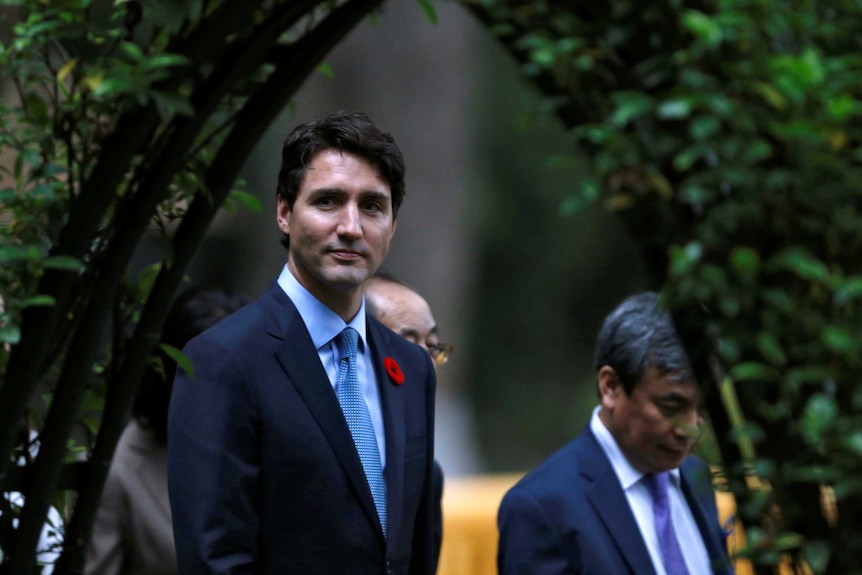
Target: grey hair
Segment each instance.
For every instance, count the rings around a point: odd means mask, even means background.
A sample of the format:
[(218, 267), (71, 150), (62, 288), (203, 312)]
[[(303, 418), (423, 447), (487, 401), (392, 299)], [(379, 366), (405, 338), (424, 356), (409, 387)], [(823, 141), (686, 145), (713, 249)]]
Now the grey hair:
[(671, 374), (679, 381), (692, 378), (689, 361), (672, 321), (671, 314), (660, 305), (659, 296), (653, 292), (645, 292), (628, 297), (605, 318), (597, 340), (595, 356), (595, 366), (597, 371), (606, 365), (614, 369), (627, 395), (631, 394), (632, 390), (650, 368), (657, 368), (662, 375)]

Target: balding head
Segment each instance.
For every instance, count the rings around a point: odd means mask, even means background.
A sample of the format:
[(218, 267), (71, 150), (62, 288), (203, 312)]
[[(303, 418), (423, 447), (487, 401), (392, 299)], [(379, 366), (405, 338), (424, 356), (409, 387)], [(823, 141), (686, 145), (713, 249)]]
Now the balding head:
[(440, 352), (438, 328), (430, 307), (426, 300), (413, 290), (390, 277), (383, 275), (375, 275), (367, 281), (365, 287), (365, 294), (367, 309), (370, 314), (386, 326), (406, 339), (428, 349), (435, 361)]
[(369, 312), (383, 324), (412, 342), (423, 346), (433, 334), (433, 344), (437, 343), (437, 327), (429, 305), (418, 293), (403, 285), (390, 280), (375, 277), (368, 281), (365, 290), (366, 302)]

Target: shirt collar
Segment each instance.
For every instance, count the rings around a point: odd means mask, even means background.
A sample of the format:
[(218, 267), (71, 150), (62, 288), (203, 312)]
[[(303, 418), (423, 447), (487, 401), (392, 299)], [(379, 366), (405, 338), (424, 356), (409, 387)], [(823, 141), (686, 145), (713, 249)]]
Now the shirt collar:
[[(645, 473), (633, 467), (621, 450), (616, 441), (599, 416), (601, 405), (594, 407), (590, 422), (590, 428), (602, 449), (608, 457), (624, 491), (636, 484), (642, 479)], [(669, 471), (671, 481), (674, 485), (679, 486), (679, 468), (675, 468)]]
[(350, 322), (346, 323), (334, 312), (303, 287), (285, 264), (277, 281), (279, 285), (292, 301), (306, 326), (316, 350), (327, 344), (347, 326), (353, 327), (359, 333), (359, 348), (363, 352), (366, 339), (366, 325), (365, 302), (364, 296), (359, 310)]

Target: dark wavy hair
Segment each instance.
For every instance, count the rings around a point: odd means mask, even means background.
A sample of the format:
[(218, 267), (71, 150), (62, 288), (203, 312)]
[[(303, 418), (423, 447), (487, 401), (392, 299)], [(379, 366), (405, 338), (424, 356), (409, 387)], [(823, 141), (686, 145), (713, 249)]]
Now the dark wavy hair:
[[(187, 342), (248, 302), (247, 297), (240, 295), (231, 295), (219, 288), (198, 287), (190, 289), (180, 294), (173, 303), (166, 319), (159, 342), (166, 344), (181, 350)], [(160, 442), (166, 443), (167, 433), (167, 416), (173, 380), (177, 365), (161, 348), (156, 348), (155, 356), (161, 361), (162, 369), (151, 368), (145, 374), (135, 399), (132, 412), (134, 418), (144, 427), (152, 431)]]
[[(351, 153), (364, 158), (378, 170), (379, 174), (390, 185), (393, 213), (396, 217), (405, 195), (405, 167), (402, 152), (391, 135), (377, 127), (365, 113), (341, 111), (324, 118), (307, 122), (296, 127), (285, 140), (282, 150), (282, 161), (278, 177), (277, 192), (292, 209), (307, 170), (315, 155), (327, 149), (335, 149)], [(288, 246), (288, 237), (284, 236), (281, 243)]]

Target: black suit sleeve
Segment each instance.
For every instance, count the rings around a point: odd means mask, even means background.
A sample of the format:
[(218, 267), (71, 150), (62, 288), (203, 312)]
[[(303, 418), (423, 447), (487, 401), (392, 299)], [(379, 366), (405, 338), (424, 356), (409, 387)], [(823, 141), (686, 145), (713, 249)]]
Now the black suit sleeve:
[(577, 575), (560, 549), (560, 538), (557, 529), (539, 501), (521, 488), (515, 487), (507, 493), (501, 504), (498, 515), (499, 538), (497, 559), (498, 573), (502, 575)]
[(444, 476), (442, 468), (436, 460), (434, 462), (432, 482), (433, 488), (434, 516), (433, 528), (434, 542), (433, 560), (432, 573), (436, 573), (437, 567), (439, 563), (439, 559), (442, 542), (443, 530), (442, 503), (444, 484)]
[(426, 419), (426, 461), (423, 494), (420, 503), (413, 531), (413, 537), (409, 575), (435, 575), (439, 551), (439, 547), (435, 545), (435, 501), (433, 471), (435, 462), (433, 458), (434, 448), (434, 423), (436, 380), (434, 368), (429, 355), (423, 350), (422, 354), (426, 367), (427, 377), (425, 391)]
[(242, 362), (231, 350), (206, 339), (196, 338), (184, 350), (194, 367), (194, 379), (180, 369), (176, 378), (169, 411), (168, 464), (169, 491), (180, 575), (229, 574), (254, 573), (258, 559), (258, 535), (259, 513), (256, 502), (260, 469), (258, 410), (242, 368)]

